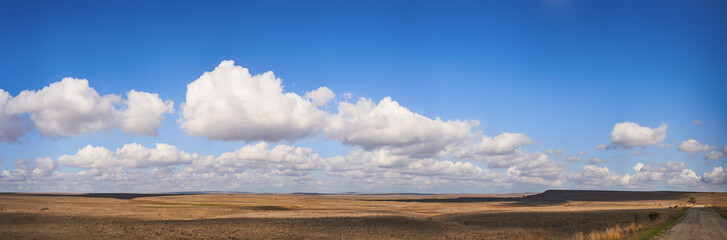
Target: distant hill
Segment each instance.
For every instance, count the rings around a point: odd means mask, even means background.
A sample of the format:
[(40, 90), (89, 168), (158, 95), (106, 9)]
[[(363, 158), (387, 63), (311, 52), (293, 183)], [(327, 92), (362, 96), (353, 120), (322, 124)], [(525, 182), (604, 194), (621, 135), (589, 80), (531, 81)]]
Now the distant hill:
[(645, 200), (668, 200), (684, 198), (686, 195), (687, 197), (694, 192), (662, 191), (611, 191), (589, 190), (546, 190), (545, 192), (525, 197), (526, 199), (539, 200), (559, 200), (582, 201), (622, 201)]

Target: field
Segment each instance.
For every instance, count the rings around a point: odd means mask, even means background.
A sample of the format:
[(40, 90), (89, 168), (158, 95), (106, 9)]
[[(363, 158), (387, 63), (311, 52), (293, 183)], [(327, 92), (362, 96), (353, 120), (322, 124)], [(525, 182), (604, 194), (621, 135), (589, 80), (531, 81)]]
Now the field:
[[(689, 196), (697, 196), (697, 204), (727, 209), (727, 193), (566, 191), (552, 190), (537, 194), (471, 195), (440, 195), (350, 194), (332, 195), (310, 194), (108, 194), (30, 194), (8, 193), (0, 194), (0, 239), (85, 239), (114, 238), (127, 239), (150, 238), (181, 239), (218, 238), (243, 239), (254, 238), (299, 239), (303, 238), (356, 239), (412, 239), (435, 238), (512, 239), (586, 239), (613, 234), (626, 238), (641, 230), (657, 225), (680, 212), (680, 207), (688, 205)], [(668, 208), (672, 204), (681, 206), (676, 209)]]

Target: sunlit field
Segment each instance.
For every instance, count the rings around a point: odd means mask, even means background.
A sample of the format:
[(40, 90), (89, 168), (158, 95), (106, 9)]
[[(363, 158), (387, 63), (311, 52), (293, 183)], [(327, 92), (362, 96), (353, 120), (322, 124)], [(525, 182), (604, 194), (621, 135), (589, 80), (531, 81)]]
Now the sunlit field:
[(615, 192), (547, 191), (539, 194), (471, 195), (384, 195), (254, 194), (145, 195), (123, 194), (0, 194), (0, 239), (25, 238), (60, 238), (73, 239), (120, 238), (269, 238), (401, 239), (442, 238), (503, 239), (602, 239), (608, 237), (627, 238), (645, 229), (655, 226), (680, 213), (690, 196), (696, 196), (699, 204), (727, 208), (727, 193), (635, 192)]

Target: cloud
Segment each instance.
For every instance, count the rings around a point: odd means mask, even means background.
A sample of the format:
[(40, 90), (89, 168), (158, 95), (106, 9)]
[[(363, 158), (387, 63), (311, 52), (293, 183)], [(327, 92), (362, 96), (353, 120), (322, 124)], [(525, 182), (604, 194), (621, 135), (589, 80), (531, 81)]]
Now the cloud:
[(667, 181), (668, 184), (672, 185), (693, 186), (700, 184), (702, 180), (693, 170), (689, 169), (683, 169), (680, 173), (680, 174), (668, 180)]
[(564, 151), (561, 149), (547, 149), (545, 152), (545, 153), (550, 155), (551, 154), (563, 154)]
[(565, 165), (561, 162), (556, 162), (551, 159), (545, 153), (529, 153), (520, 149), (520, 146), (531, 143), (525, 135), (519, 134), (504, 133), (493, 138), (483, 137), (482, 141), (454, 152), (454, 158), (464, 158), (483, 162), (487, 164), (488, 168), (498, 168), (507, 169), (507, 181), (524, 184), (535, 185), (560, 186), (562, 183), (562, 179)]
[(584, 152), (580, 152), (575, 156), (571, 156), (564, 154), (563, 155), (564, 151), (561, 149), (547, 149), (544, 154), (552, 155), (556, 155), (556, 157), (564, 159), (569, 162), (574, 162), (581, 161), (583, 157), (580, 157), (586, 154)]
[(314, 105), (319, 106), (326, 105), (331, 99), (335, 98), (335, 94), (333, 91), (326, 87), (321, 87), (317, 89), (312, 91), (306, 92), (305, 97), (311, 101)]
[(283, 87), (280, 79), (275, 77), (272, 71), (253, 76), (249, 73), (248, 69), (234, 65), (234, 61), (222, 61), (213, 71), (204, 73), (201, 77), (187, 85), (186, 101), (181, 106), (180, 128), (189, 135), (206, 137), (212, 140), (236, 140), (255, 141), (260, 140), (272, 142), (283, 140), (293, 141), (297, 139), (315, 136), (326, 124), (328, 114), (317, 108), (315, 104), (292, 92), (283, 92)]
[(12, 182), (19, 181), (25, 181), (29, 178), (39, 178), (48, 177), (54, 174), (55, 170), (59, 169), (58, 162), (50, 158), (38, 158), (34, 160), (18, 159), (14, 162), (18, 167), (13, 171), (3, 170), (0, 174), (0, 180)]
[(705, 160), (718, 160), (726, 156), (727, 156), (727, 143), (724, 148), (723, 148), (719, 151), (713, 151), (705, 155)]
[(660, 144), (657, 146), (660, 148), (671, 148), (675, 145), (671, 144), (662, 144), (664, 143)]
[(347, 92), (343, 94), (343, 98), (346, 100), (351, 99), (353, 96), (351, 93)]
[(127, 99), (123, 101), (126, 108), (120, 112), (121, 125), (120, 127), (124, 132), (145, 135), (157, 136), (157, 127), (161, 124), (164, 119), (164, 113), (174, 113), (173, 102), (170, 100), (163, 101), (158, 95), (159, 94), (142, 92), (132, 90), (127, 93)]
[(75, 155), (63, 155), (58, 158), (59, 162), (65, 166), (84, 168), (101, 168), (124, 167), (138, 168), (159, 167), (175, 165), (191, 162), (198, 157), (196, 154), (192, 155), (180, 150), (176, 146), (161, 143), (157, 143), (155, 148), (150, 149), (136, 143), (127, 144), (113, 152), (103, 147), (95, 147), (90, 145), (78, 150)]
[(611, 171), (606, 167), (599, 167), (591, 164), (584, 166), (583, 170), (577, 172), (571, 175), (570, 180), (579, 183), (581, 186), (590, 188), (603, 187), (625, 187), (629, 185), (631, 177), (629, 174), (621, 175)]
[(651, 153), (645, 152), (637, 150), (633, 152), (635, 156), (640, 156), (644, 157), (649, 156), (653, 156), (653, 153)]
[(593, 165), (601, 164), (602, 163), (607, 163), (608, 161), (609, 160), (598, 158), (599, 157), (595, 157), (591, 158), (588, 162), (588, 164)]
[(566, 161), (570, 162), (574, 162), (581, 161), (583, 158), (579, 156), (572, 156), (562, 155), (561, 157), (565, 158)]
[(466, 149), (459, 155), (470, 157), (474, 159), (487, 158), (488, 156), (507, 155), (514, 153), (519, 150), (523, 146), (533, 144), (526, 135), (518, 133), (503, 133), (493, 138), (485, 136), (481, 137), (480, 141), (465, 147)]
[(700, 120), (696, 120), (692, 123), (695, 125), (701, 125), (704, 123)]
[(715, 166), (711, 172), (706, 172), (702, 174), (702, 177), (704, 181), (712, 184), (719, 185), (727, 183), (727, 172), (720, 166), (716, 167)]
[(338, 106), (338, 113), (332, 116), (329, 125), (325, 128), (324, 137), (339, 140), (348, 145), (360, 146), (368, 150), (385, 147), (392, 149), (397, 154), (406, 154), (424, 156), (430, 156), (438, 154), (452, 146), (474, 137), (473, 129), (480, 124), (476, 121), (467, 121), (453, 120), (443, 121), (439, 118), (431, 119), (412, 112), (393, 101), (390, 97), (386, 97), (377, 104), (370, 99), (361, 98), (357, 103), (341, 102)]
[(583, 151), (581, 151), (576, 154), (579, 156), (585, 156), (585, 152)]
[(715, 149), (715, 147), (713, 146), (708, 145), (699, 143), (697, 140), (693, 139), (688, 139), (681, 143), (678, 148), (680, 151), (687, 152), (691, 154), (695, 154), (699, 152), (703, 152), (710, 151)]
[(611, 142), (612, 146), (627, 148), (628, 149), (636, 147), (647, 147), (647, 146), (663, 142), (666, 136), (667, 124), (663, 123), (657, 128), (644, 127), (632, 122), (616, 123), (611, 133)]
[(646, 165), (639, 163), (634, 166), (635, 173), (631, 179), (631, 184), (637, 186), (647, 186), (655, 182), (661, 182), (665, 181), (670, 184), (675, 185), (695, 185), (702, 181), (691, 169), (686, 169), (686, 165), (682, 162), (674, 161), (667, 161), (666, 164), (657, 162)]
[[(40, 90), (26, 90), (10, 100), (6, 107), (5, 112), (9, 114), (29, 114), (35, 128), (45, 136), (63, 137), (71, 135), (78, 136), (87, 133), (94, 133), (107, 131), (116, 128), (120, 128), (126, 132), (142, 135), (156, 135), (156, 129), (164, 119), (164, 114), (172, 111), (174, 103), (168, 100), (164, 102), (155, 94), (131, 90), (127, 95), (128, 99), (122, 101), (121, 97), (112, 94), (101, 96), (93, 89), (85, 79), (65, 78), (60, 81), (51, 84)], [(116, 109), (117, 104), (123, 109)]]
[(609, 146), (605, 144), (600, 144), (595, 147), (600, 150), (604, 150), (609, 148)]
[(100, 96), (93, 88), (89, 87), (88, 81), (84, 79), (65, 78), (58, 82), (53, 83), (40, 90), (25, 90), (11, 100), (6, 111), (13, 114), (30, 113), (30, 118), (40, 133), (46, 136), (56, 136), (79, 135), (86, 133), (92, 133), (110, 130), (116, 126), (116, 110), (113, 104), (118, 104), (122, 99), (116, 95)]
[(22, 122), (22, 118), (18, 115), (5, 113), (9, 102), (12, 98), (9, 93), (0, 88), (0, 142), (5, 142), (9, 143), (16, 142), (24, 135)]
[(326, 173), (337, 181), (353, 187), (360, 188), (363, 183), (365, 188), (372, 188), (378, 186), (393, 186), (411, 188), (431, 188), (438, 184), (445, 185), (455, 183), (475, 183), (493, 185), (501, 185), (497, 178), (504, 177), (479, 167), (471, 163), (459, 161), (443, 161), (430, 158), (419, 159), (395, 154), (385, 150), (367, 151), (361, 148), (356, 148), (347, 155), (333, 157), (325, 160), (326, 164)]
[(253, 145), (247, 145), (233, 152), (225, 152), (214, 158), (210, 156), (196, 160), (189, 166), (184, 169), (184, 173), (198, 173), (202, 172), (215, 173), (239, 173), (247, 169), (261, 170), (270, 173), (293, 176), (310, 175), (309, 171), (323, 168), (320, 156), (309, 148), (303, 148), (286, 145), (278, 145), (269, 150), (266, 142), (261, 142)]
[(638, 163), (633, 167), (634, 171), (633, 175), (628, 174), (620, 175), (612, 171), (605, 167), (598, 167), (594, 165), (586, 165), (583, 170), (572, 174), (570, 178), (573, 182), (578, 183), (582, 186), (591, 188), (596, 187), (616, 187), (643, 188), (651, 186), (656, 183), (667, 184), (672, 187), (688, 189), (700, 188), (705, 189), (702, 179), (693, 170), (684, 168), (687, 166), (682, 162), (668, 161), (666, 164), (662, 163), (651, 163), (647, 165), (642, 163)]

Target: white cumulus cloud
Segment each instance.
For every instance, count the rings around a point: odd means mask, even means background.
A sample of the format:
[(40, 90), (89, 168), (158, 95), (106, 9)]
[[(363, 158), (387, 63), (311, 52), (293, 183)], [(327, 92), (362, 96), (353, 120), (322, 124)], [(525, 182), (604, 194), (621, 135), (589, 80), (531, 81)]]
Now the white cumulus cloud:
[(275, 77), (272, 71), (253, 76), (249, 73), (248, 69), (234, 65), (234, 61), (222, 61), (213, 71), (204, 73), (201, 77), (187, 85), (186, 101), (181, 106), (180, 128), (190, 135), (195, 136), (203, 136), (213, 140), (236, 140), (255, 141), (260, 140), (274, 142), (282, 140), (293, 141), (297, 139), (314, 136), (325, 126), (328, 114), (317, 108), (315, 104), (292, 92), (284, 92), (280, 79)]
[(9, 142), (7, 143), (15, 142), (24, 135), (22, 122), (22, 118), (18, 115), (14, 114), (10, 114), (6, 112), (7, 106), (9, 102), (12, 98), (9, 93), (0, 88), (0, 142)]
[(106, 131), (113, 128), (117, 125), (114, 104), (118, 104), (122, 99), (117, 95), (110, 95), (100, 96), (93, 88), (89, 87), (88, 81), (84, 79), (65, 78), (58, 82), (53, 83), (40, 90), (25, 90), (11, 100), (6, 111), (13, 114), (29, 113), (32, 121), (41, 134), (48, 136), (63, 136)]
[(76, 154), (72, 155), (61, 155), (58, 159), (61, 164), (67, 166), (83, 168), (105, 168), (120, 167), (145, 168), (155, 166), (168, 166), (191, 162), (198, 157), (196, 154), (192, 155), (180, 150), (176, 146), (161, 143), (157, 143), (155, 148), (147, 148), (137, 143), (125, 144), (125, 145), (114, 152), (103, 147), (95, 147), (90, 145), (78, 150)]
[(718, 160), (726, 156), (727, 156), (727, 145), (726, 143), (725, 147), (718, 151), (713, 151), (705, 155), (705, 159), (708, 160)]
[(611, 133), (611, 145), (625, 148), (644, 147), (663, 142), (666, 136), (667, 124), (663, 123), (657, 128), (644, 127), (632, 122), (616, 123)]
[(121, 125), (120, 127), (123, 131), (136, 134), (151, 135), (157, 136), (157, 127), (163, 122), (165, 113), (174, 113), (173, 102), (170, 100), (163, 101), (158, 95), (159, 94), (143, 92), (132, 90), (127, 93), (127, 99), (123, 101), (126, 108), (120, 112)]
[(317, 106), (319, 106), (326, 105), (331, 99), (335, 98), (335, 94), (333, 91), (326, 87), (321, 87), (317, 89), (309, 92), (306, 92), (305, 97), (310, 100), (313, 101), (311, 102)]
[(530, 139), (526, 135), (518, 133), (503, 133), (493, 138), (485, 136), (482, 136), (480, 141), (470, 146), (467, 150), (467, 154), (483, 156), (504, 155), (513, 153), (518, 150), (523, 146), (528, 145), (532, 143)]
[(623, 187), (628, 186), (631, 178), (630, 174), (620, 175), (610, 170), (606, 167), (600, 167), (593, 165), (589, 164), (584, 166), (583, 170), (576, 172), (569, 178), (573, 181), (582, 185), (582, 186), (591, 188), (598, 187)]
[[(155, 94), (131, 90), (127, 93), (128, 99), (122, 101), (121, 97), (113, 94), (101, 96), (93, 89), (85, 79), (65, 78), (60, 81), (51, 84), (40, 90), (25, 90), (9, 101), (4, 112), (8, 114), (29, 114), (34, 127), (45, 136), (65, 137), (71, 135), (76, 136), (88, 133), (104, 132), (116, 128), (120, 128), (126, 132), (143, 135), (156, 135), (156, 129), (161, 123), (164, 118), (164, 114), (172, 111), (173, 103), (168, 100), (164, 102)], [(118, 110), (117, 106), (123, 108)]]
[(727, 183), (727, 173), (723, 167), (719, 166), (718, 167), (714, 167), (712, 171), (703, 173), (702, 177), (704, 181), (713, 184), (723, 184)]
[(324, 136), (327, 138), (341, 140), (344, 144), (360, 146), (366, 149), (372, 149), (384, 147), (394, 149), (397, 154), (406, 154), (426, 156), (435, 155), (443, 151), (448, 147), (469, 139), (474, 138), (473, 129), (480, 124), (476, 121), (469, 121), (453, 120), (443, 121), (439, 118), (431, 119), (410, 111), (388, 97), (386, 97), (377, 104), (370, 99), (361, 98), (357, 103), (341, 102), (338, 106), (338, 113), (332, 116), (329, 125), (325, 128)]
[(695, 154), (699, 152), (703, 152), (710, 151), (715, 149), (715, 147), (706, 144), (702, 144), (697, 141), (698, 140), (692, 139), (688, 139), (681, 143), (678, 148), (680, 151), (687, 152), (691, 154)]

